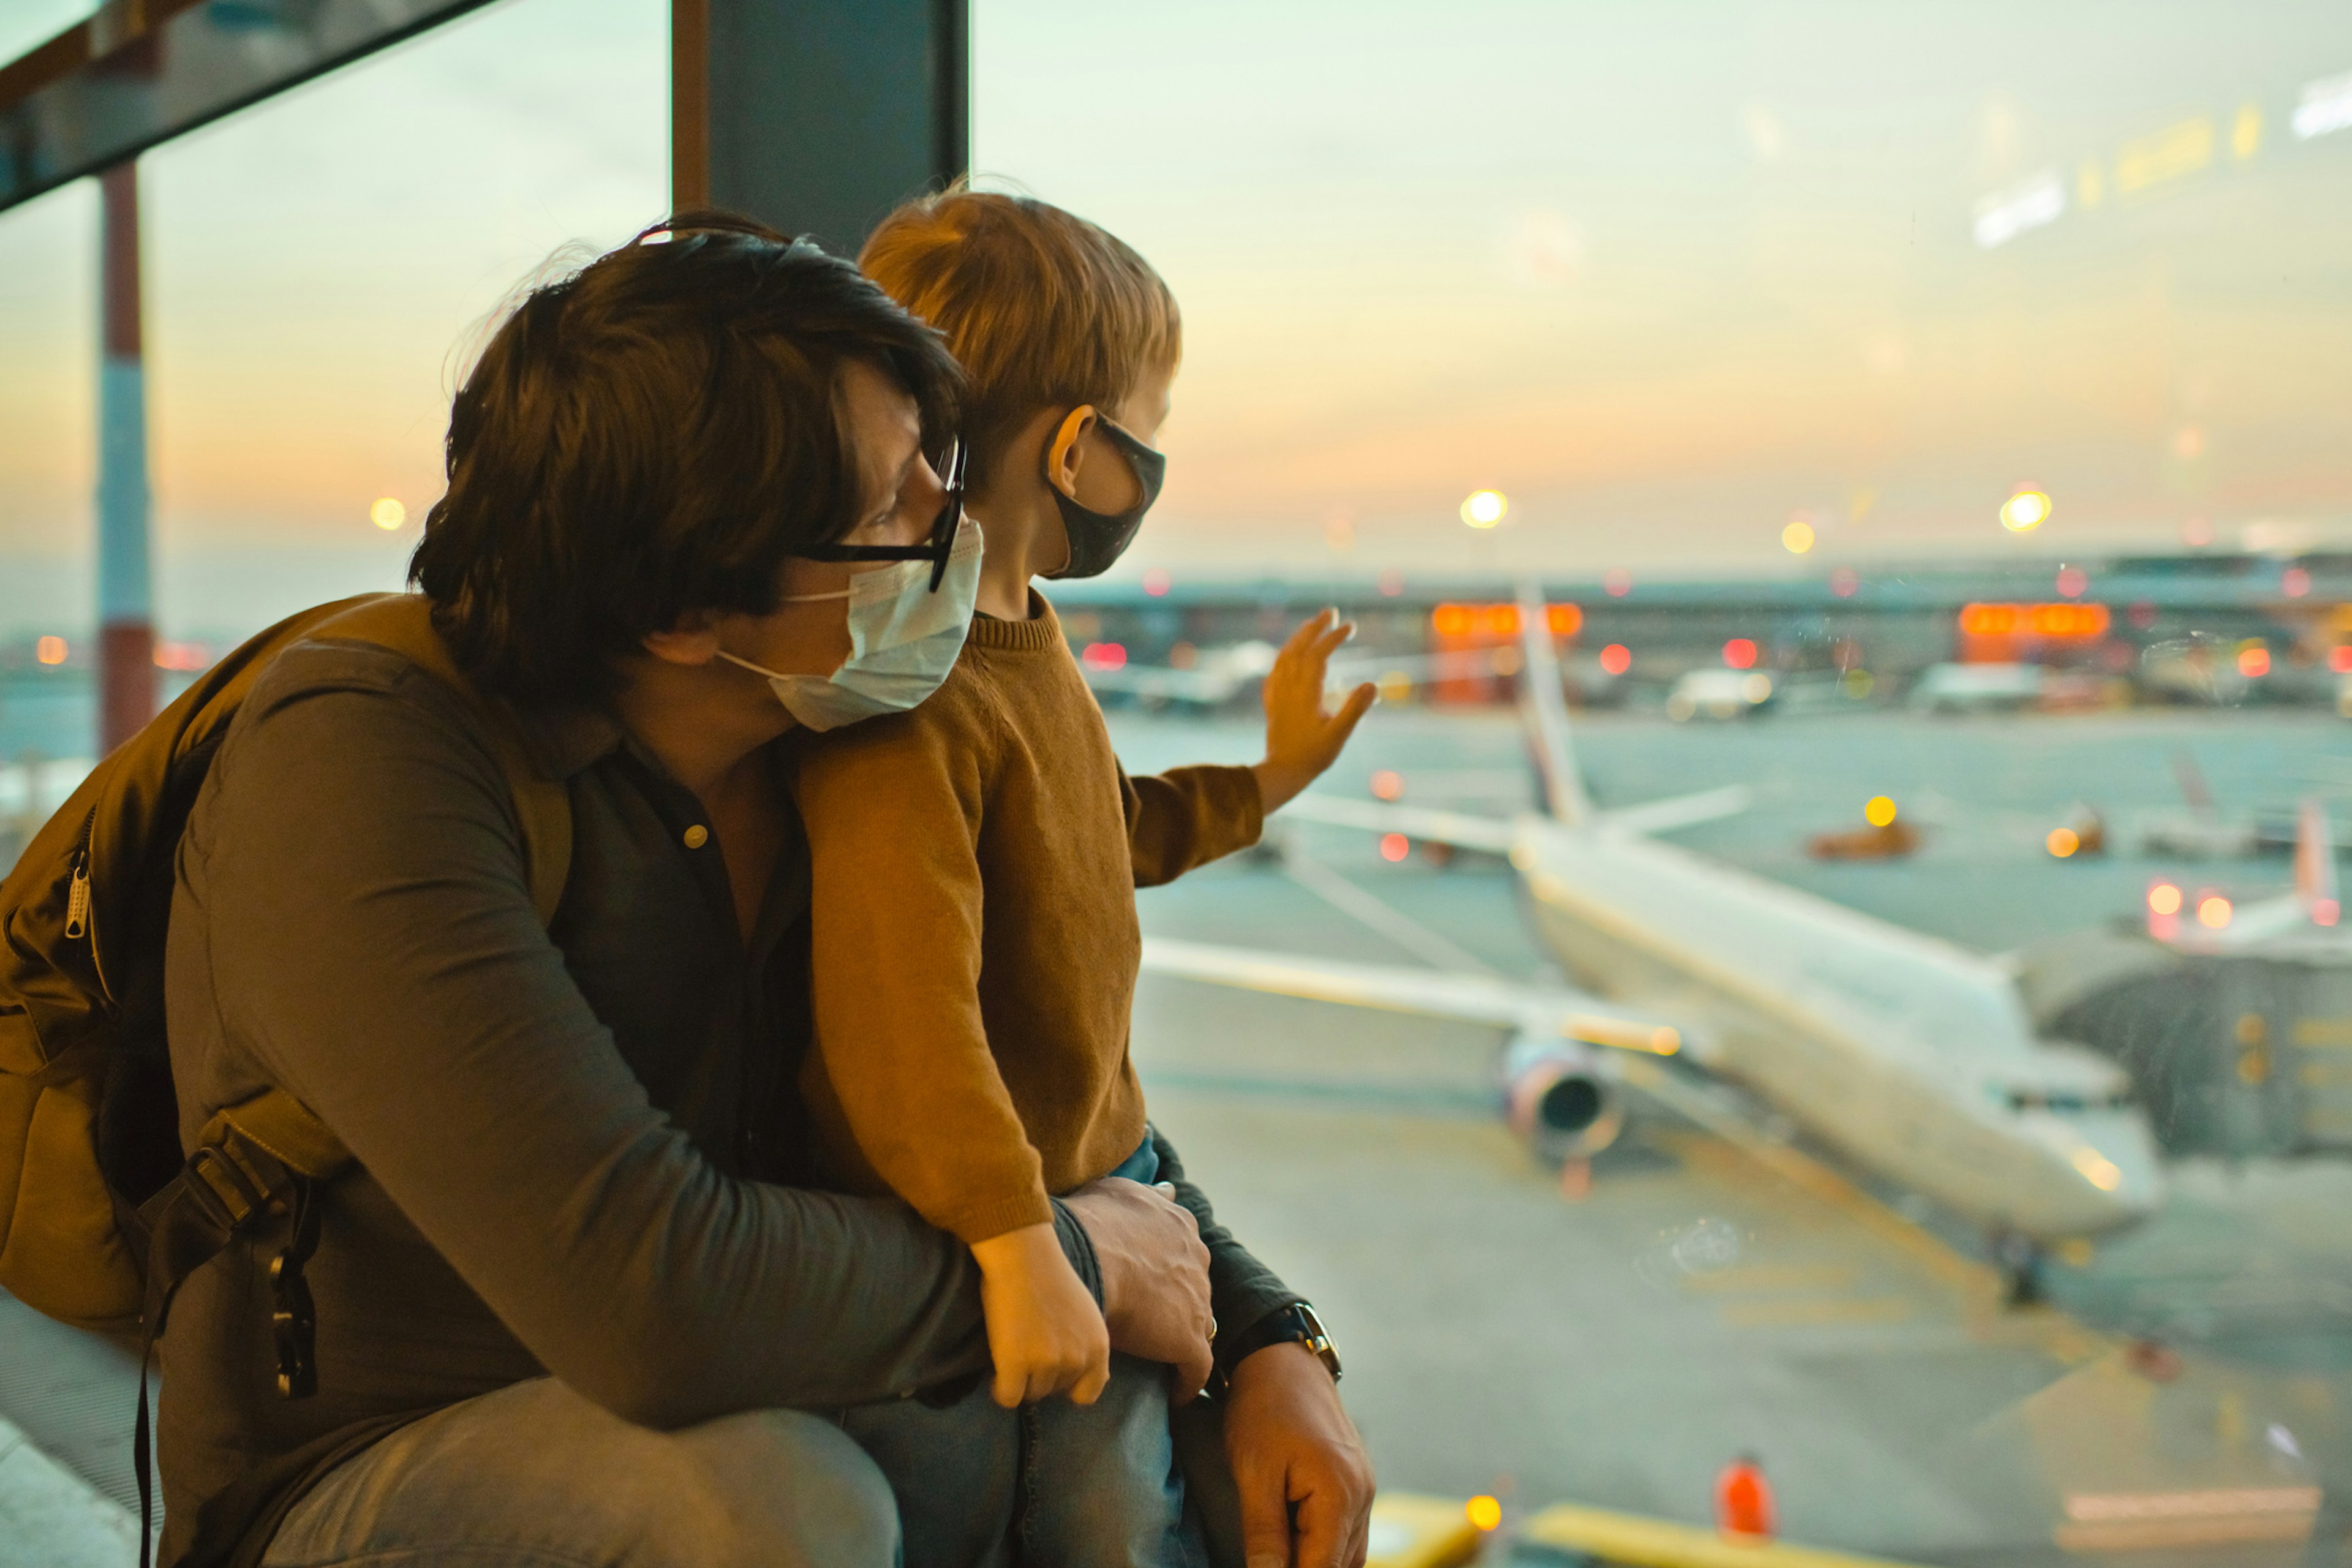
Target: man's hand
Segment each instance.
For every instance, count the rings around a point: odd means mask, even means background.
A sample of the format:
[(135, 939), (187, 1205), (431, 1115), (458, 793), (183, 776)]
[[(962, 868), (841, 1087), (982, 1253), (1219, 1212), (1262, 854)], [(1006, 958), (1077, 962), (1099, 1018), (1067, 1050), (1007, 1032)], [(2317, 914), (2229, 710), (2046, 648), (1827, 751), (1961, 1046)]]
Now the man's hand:
[(1290, 637), (1265, 681), (1263, 698), (1267, 718), (1266, 758), (1254, 766), (1266, 814), (1271, 814), (1297, 795), (1331, 765), (1377, 694), (1374, 685), (1363, 683), (1349, 693), (1336, 714), (1326, 712), (1323, 698), (1328, 664), (1332, 652), (1354, 636), (1354, 623), (1341, 620), (1336, 609), (1327, 609), (1309, 618)]
[(1192, 1214), (1166, 1194), (1170, 1190), (1108, 1177), (1086, 1185), (1062, 1200), (1086, 1230), (1097, 1255), (1112, 1349), (1140, 1359), (1169, 1363), (1174, 1371), (1171, 1394), (1177, 1405), (1188, 1404), (1205, 1384), (1213, 1369), (1211, 1342), (1213, 1332), (1208, 1275), (1209, 1256)]
[(1239, 1493), (1246, 1568), (1360, 1568), (1366, 1560), (1374, 1479), (1368, 1457), (1324, 1364), (1303, 1345), (1295, 1342), (1268, 1346), (1247, 1356), (1234, 1371), (1223, 1419), (1224, 1440)]
[(971, 1245), (982, 1275), (982, 1298), (994, 1372), (992, 1398), (1007, 1409), (1067, 1390), (1076, 1404), (1091, 1405), (1099, 1397), (1108, 1379), (1109, 1340), (1103, 1316), (1067, 1260), (1051, 1223), (1020, 1228)]

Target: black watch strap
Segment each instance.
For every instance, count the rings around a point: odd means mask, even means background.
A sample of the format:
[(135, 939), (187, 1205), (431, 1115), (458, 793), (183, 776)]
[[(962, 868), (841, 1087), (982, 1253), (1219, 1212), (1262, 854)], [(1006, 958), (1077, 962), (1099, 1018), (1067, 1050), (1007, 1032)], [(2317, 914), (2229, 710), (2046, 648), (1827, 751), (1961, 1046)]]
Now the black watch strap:
[(1255, 1352), (1278, 1343), (1301, 1342), (1325, 1365), (1336, 1383), (1341, 1375), (1341, 1363), (1332, 1339), (1310, 1304), (1300, 1300), (1269, 1313), (1228, 1341), (1221, 1338), (1216, 1346), (1217, 1373), (1214, 1385), (1220, 1392), (1230, 1380), (1233, 1369)]

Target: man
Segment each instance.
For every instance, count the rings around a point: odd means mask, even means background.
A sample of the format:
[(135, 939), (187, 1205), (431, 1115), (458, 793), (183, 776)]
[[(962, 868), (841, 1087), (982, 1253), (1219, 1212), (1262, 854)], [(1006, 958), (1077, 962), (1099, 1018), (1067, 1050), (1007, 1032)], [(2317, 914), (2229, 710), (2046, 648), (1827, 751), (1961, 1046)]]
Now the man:
[[(502, 327), (455, 401), (449, 478), (414, 566), (452, 655), (477, 689), (510, 705), (533, 767), (568, 794), (573, 832), (561, 906), (542, 923), (493, 726), (451, 688), (388, 649), (327, 637), (290, 648), (253, 691), (215, 760), (183, 843), (166, 996), (184, 1132), (265, 1087), (289, 1089), (348, 1145), (362, 1167), (318, 1194), (316, 1396), (279, 1401), (266, 1273), (284, 1235), (236, 1245), (185, 1283), (169, 1321), (162, 1441), (169, 1556), (295, 1565), (382, 1560), (639, 1564), (887, 1563), (897, 1521), (879, 1473), (822, 1413), (856, 1403), (954, 1388), (986, 1364), (978, 1277), (968, 1250), (898, 1204), (802, 1190), (794, 1067), (805, 1036), (807, 860), (773, 751), (793, 721), (767, 684), (716, 651), (791, 676), (836, 672), (855, 651), (844, 597), (868, 553), (919, 552), (946, 508), (926, 458), (950, 433), (957, 374), (936, 339), (842, 262), (733, 219), (670, 225), (530, 295)], [(1370, 1476), (1322, 1362), (1278, 1326), (1297, 1300), (1222, 1230), (1162, 1144), (1180, 1205), (1134, 1183), (1103, 1182), (1055, 1205), (1055, 1233), (1124, 1352), (1206, 1375), (1210, 1335), (1243, 1348), (1223, 1410), (1251, 1563), (1360, 1563)]]

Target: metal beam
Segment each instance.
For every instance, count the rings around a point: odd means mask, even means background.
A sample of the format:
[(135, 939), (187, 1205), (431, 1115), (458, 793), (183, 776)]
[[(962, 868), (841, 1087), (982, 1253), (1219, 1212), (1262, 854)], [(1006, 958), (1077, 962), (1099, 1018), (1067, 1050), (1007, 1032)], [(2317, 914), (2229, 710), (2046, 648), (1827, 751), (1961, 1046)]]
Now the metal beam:
[[(876, 222), (899, 201), (962, 175), (968, 164), (968, 0), (675, 0), (675, 41), (683, 58), (698, 45), (702, 55), (676, 61), (675, 199), (683, 206), (698, 196), (852, 255)], [(695, 126), (689, 82), (703, 86), (701, 124)]]
[(110, 0), (93, 16), (0, 69), (0, 211), (76, 178), (100, 171), (163, 142), (475, 8), (488, 0)]

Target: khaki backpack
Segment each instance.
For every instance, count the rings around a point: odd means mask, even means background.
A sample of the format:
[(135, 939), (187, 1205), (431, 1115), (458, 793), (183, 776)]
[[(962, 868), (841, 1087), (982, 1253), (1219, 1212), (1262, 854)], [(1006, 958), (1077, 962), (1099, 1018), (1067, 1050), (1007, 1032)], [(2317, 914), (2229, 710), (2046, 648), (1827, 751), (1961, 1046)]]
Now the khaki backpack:
[(348, 1169), (352, 1157), (330, 1130), (284, 1089), (273, 1089), (213, 1116), (191, 1155), (182, 1150), (163, 1012), (164, 935), (173, 892), (176, 847), (212, 759), (247, 692), (280, 650), (303, 640), (353, 640), (394, 649), (448, 685), (480, 720), (507, 775), (529, 857), (530, 887), (542, 922), (551, 918), (569, 868), (571, 821), (567, 787), (532, 766), (511, 710), (477, 691), (455, 666), (421, 595), (377, 594), (299, 613), (238, 647), (96, 768), (30, 843), (0, 889), (0, 1287), (47, 1316), (85, 1328), (158, 1333), (175, 1286), (239, 1234), (291, 1214), (294, 1239), (273, 1269), (281, 1394), (297, 1398), (312, 1392), (310, 1310), (300, 1268), (317, 1237), (310, 1188)]

